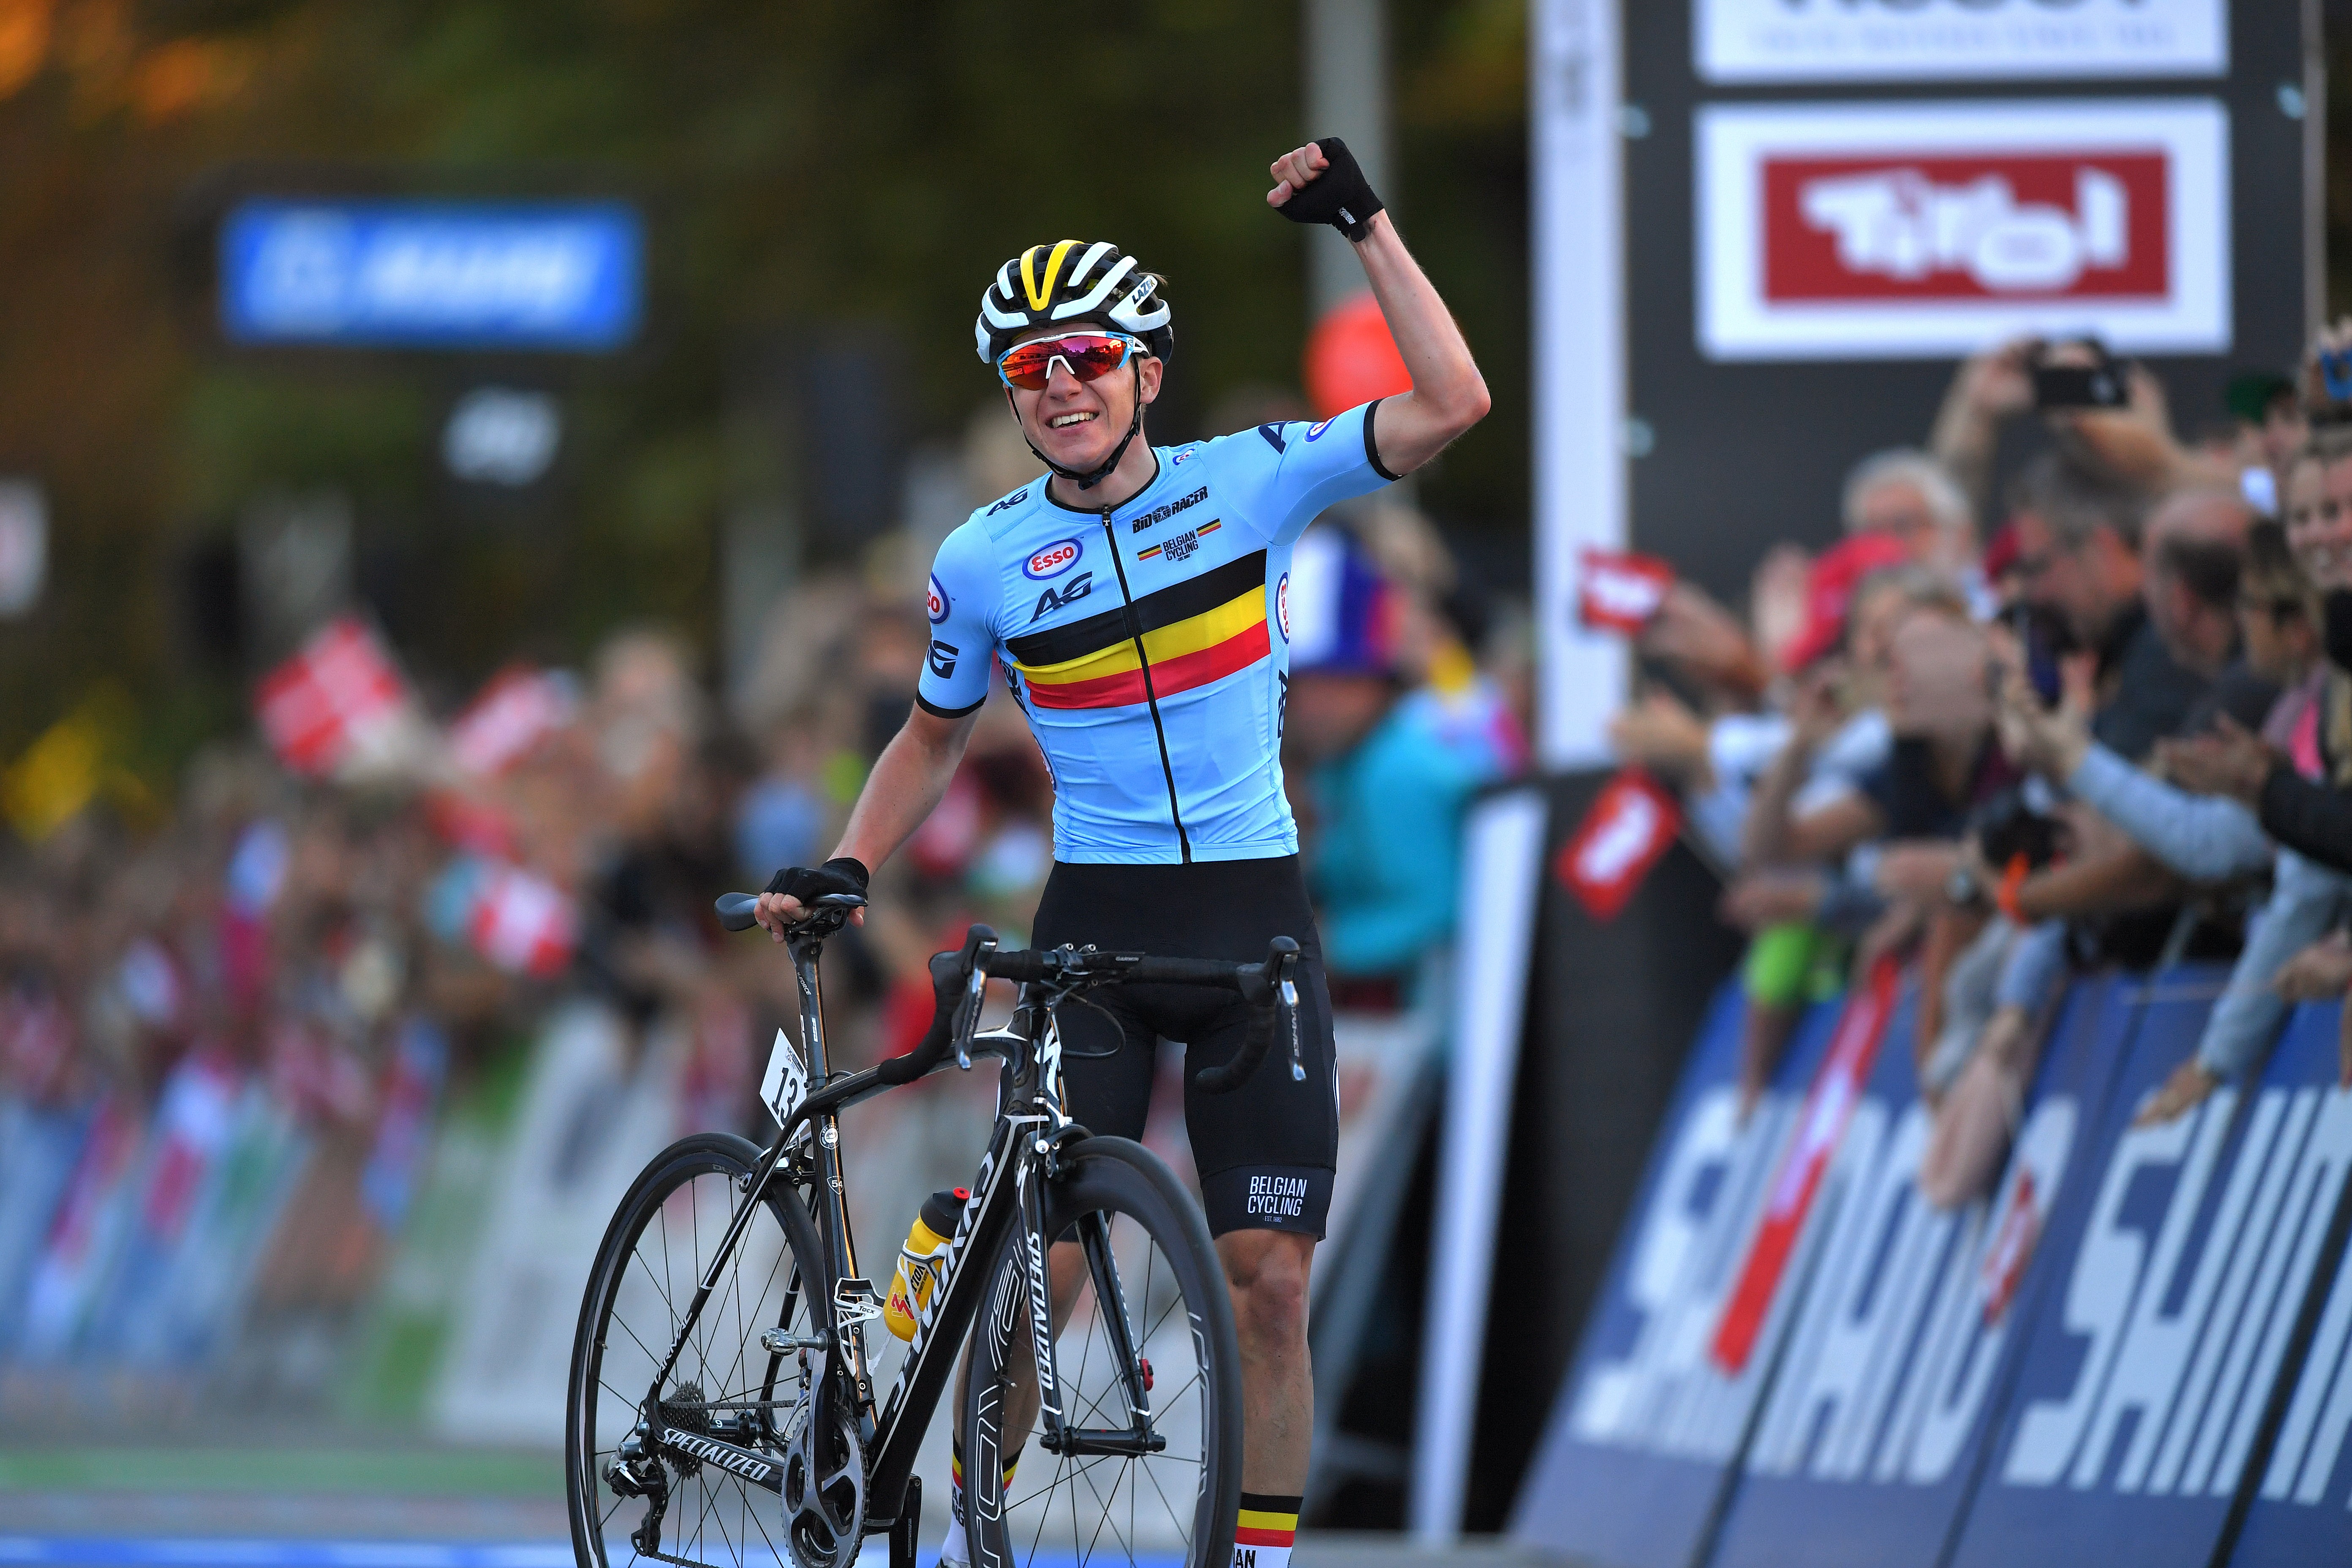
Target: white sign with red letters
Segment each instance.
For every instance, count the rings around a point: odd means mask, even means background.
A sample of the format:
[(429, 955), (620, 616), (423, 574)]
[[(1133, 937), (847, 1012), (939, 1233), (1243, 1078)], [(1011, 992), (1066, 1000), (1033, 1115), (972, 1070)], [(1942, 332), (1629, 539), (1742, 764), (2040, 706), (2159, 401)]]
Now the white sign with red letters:
[(2229, 69), (2227, 0), (1693, 0), (1693, 63), (1701, 79), (1713, 83), (2216, 76)]
[(2208, 99), (1706, 107), (1697, 115), (1697, 339), (1704, 353), (1717, 361), (1939, 357), (1973, 352), (2012, 335), (2097, 336), (2117, 352), (2224, 353), (2231, 346), (2228, 121), (2221, 105)]

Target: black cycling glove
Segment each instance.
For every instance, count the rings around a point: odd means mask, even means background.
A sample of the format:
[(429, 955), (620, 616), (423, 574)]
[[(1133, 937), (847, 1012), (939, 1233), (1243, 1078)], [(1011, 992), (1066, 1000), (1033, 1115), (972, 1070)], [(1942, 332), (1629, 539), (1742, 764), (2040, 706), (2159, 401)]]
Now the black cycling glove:
[(1352, 241), (1361, 242), (1368, 235), (1370, 217), (1385, 209), (1382, 203), (1370, 188), (1354, 157), (1339, 137), (1328, 136), (1315, 139), (1315, 143), (1329, 165), (1304, 187), (1296, 190), (1277, 210), (1295, 222), (1308, 224), (1328, 223)]
[(822, 867), (814, 868), (793, 867), (778, 869), (764, 890), (794, 898), (806, 907), (817, 898), (828, 894), (865, 894), (871, 877), (866, 866), (854, 858), (842, 857), (826, 861)]

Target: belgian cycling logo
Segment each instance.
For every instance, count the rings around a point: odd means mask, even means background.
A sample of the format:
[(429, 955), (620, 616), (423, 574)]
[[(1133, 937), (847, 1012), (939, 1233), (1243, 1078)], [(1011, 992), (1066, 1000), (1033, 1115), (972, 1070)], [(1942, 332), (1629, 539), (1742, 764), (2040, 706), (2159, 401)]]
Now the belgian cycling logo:
[(1276, 620), (1278, 628), (1286, 645), (1290, 641), (1289, 601), (1290, 575), (1286, 571), (1279, 578), (1276, 589)]
[(941, 679), (950, 679), (955, 672), (960, 647), (935, 639), (930, 642), (928, 656), (929, 668), (933, 675)]
[(1311, 426), (1306, 436), (1306, 440), (1311, 443), (1320, 437), (1333, 422), (1329, 419), (1325, 419)]
[(1024, 564), (1024, 574), (1033, 580), (1042, 580), (1056, 576), (1075, 564), (1083, 553), (1082, 541), (1073, 537), (1052, 543), (1032, 554)]
[(943, 622), (949, 612), (950, 600), (934, 574), (928, 578), (927, 612), (930, 623), (936, 625)]
[(1058, 593), (1050, 584), (1043, 589), (1033, 611), (1032, 624), (1045, 616), (1087, 595), (1091, 590), (1092, 572), (1086, 572), (1072, 579), (1065, 589)]
[(1027, 499), (1027, 487), (1010, 494), (992, 505), (985, 515), (992, 516), (996, 512), (1021, 503)]
[(1162, 542), (1138, 552), (1137, 559), (1141, 562), (1163, 555), (1170, 561), (1184, 561), (1198, 549), (1201, 539), (1221, 528), (1221, 520), (1215, 520), (1194, 530), (1190, 530), (1171, 537)]

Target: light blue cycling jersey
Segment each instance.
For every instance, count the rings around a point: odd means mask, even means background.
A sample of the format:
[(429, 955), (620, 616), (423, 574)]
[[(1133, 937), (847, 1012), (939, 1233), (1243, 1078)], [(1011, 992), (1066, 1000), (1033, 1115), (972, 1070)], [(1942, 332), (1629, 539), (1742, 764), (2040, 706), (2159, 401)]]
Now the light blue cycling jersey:
[(1321, 423), (1279, 422), (1202, 443), (1153, 449), (1159, 470), (1145, 489), (1106, 513), (1063, 505), (1041, 478), (976, 512), (941, 544), (929, 586), (931, 640), (917, 700), (929, 712), (952, 718), (977, 709), (997, 668), (1024, 708), (1055, 783), (1055, 856), (1064, 862), (1157, 863), (1260, 858), (1297, 851), (1279, 762), (1290, 635), (1287, 591), (1292, 545), (1319, 511), (1396, 478), (1381, 468), (1373, 446), (1377, 400)]

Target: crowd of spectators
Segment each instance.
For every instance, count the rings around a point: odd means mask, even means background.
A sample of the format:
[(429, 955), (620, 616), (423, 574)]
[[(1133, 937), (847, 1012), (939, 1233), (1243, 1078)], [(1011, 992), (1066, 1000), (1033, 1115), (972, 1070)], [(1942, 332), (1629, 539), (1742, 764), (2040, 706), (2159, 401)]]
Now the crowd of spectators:
[[(1927, 1194), (1948, 1206), (1990, 1190), (2068, 973), (2200, 957), (2231, 962), (2229, 982), (2193, 1054), (2137, 1110), (2142, 1123), (2169, 1120), (2261, 1067), (2292, 1001), (2343, 995), (2352, 967), (2352, 421), (2351, 327), (2323, 334), (2296, 374), (2242, 375), (2229, 387), (2228, 416), (2184, 441), (2156, 375), (2087, 343), (2009, 342), (1961, 363), (1922, 447), (1864, 456), (1843, 494), (1843, 538), (1817, 555), (1781, 546), (1757, 565), (1744, 620), (1687, 583), (1675, 584), (1639, 638), (1645, 684), (1612, 728), (1619, 752), (1679, 781), (1696, 837), (1727, 877), (1720, 913), (1748, 931), (1742, 1112), (1759, 1098), (1801, 1010), (1885, 954), (1915, 962), (1921, 982), (1916, 1066), (1937, 1124), (1919, 1174)], [(2120, 395), (2104, 404), (2039, 405), (2037, 370), (2105, 371)], [(1997, 488), (1994, 456), (2010, 426), (2038, 432), (2037, 451)]]
[[(346, 1321), (382, 1277), (430, 1137), (434, 1104), (528, 1046), (559, 1003), (587, 996), (618, 1020), (628, 1048), (682, 1051), (681, 1126), (756, 1130), (762, 1041), (798, 1015), (789, 973), (764, 943), (722, 938), (712, 898), (828, 856), (872, 760), (908, 711), (925, 647), (920, 540), (891, 535), (856, 568), (812, 574), (773, 608), (758, 665), (717, 696), (686, 639), (643, 628), (612, 636), (580, 672), (509, 670), (469, 710), (496, 722), (421, 721), (394, 752), (306, 771), (252, 733), (218, 739), (187, 766), (171, 805), (128, 815), (90, 791), (51, 812), (20, 812), (0, 854), (0, 1370), (136, 1352), (119, 1303), (141, 1293), (131, 1234), (189, 1223), (185, 1209), (120, 1222), (89, 1211), (93, 1194), (167, 1189), (174, 1137), (199, 1164), (248, 1103), (300, 1152), (287, 1202), (254, 1239), (247, 1320)], [(1458, 821), (1476, 788), (1524, 766), (1528, 667), (1524, 622), (1479, 611), (1428, 521), (1391, 499), (1324, 519), (1300, 544), (1286, 610), (1295, 643), (1285, 770), (1343, 1007), (1405, 1006), (1453, 921)], [(825, 994), (834, 1067), (851, 1068), (909, 1047), (929, 1021), (924, 958), (980, 920), (1021, 942), (1052, 859), (1052, 782), (1015, 701), (996, 689), (942, 805), (875, 881), (871, 919), (834, 943)], [(149, 1346), (160, 1360), (219, 1352), (212, 1342)]]

